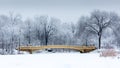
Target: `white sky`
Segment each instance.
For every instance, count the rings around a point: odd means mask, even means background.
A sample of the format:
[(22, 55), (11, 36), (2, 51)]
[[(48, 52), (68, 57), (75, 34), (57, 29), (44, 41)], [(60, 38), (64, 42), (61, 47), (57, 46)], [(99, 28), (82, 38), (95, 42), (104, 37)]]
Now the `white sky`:
[(119, 14), (120, 14), (120, 0), (0, 0), (0, 14), (9, 14), (10, 11), (13, 11), (15, 13), (19, 13), (25, 18), (30, 17), (30, 18), (36, 15), (46, 15), (58, 18), (62, 20), (62, 21), (71, 22), (69, 21), (74, 21), (76, 22), (80, 16), (85, 15), (87, 15), (92, 11), (96, 9), (104, 10), (109, 11), (114, 11)]

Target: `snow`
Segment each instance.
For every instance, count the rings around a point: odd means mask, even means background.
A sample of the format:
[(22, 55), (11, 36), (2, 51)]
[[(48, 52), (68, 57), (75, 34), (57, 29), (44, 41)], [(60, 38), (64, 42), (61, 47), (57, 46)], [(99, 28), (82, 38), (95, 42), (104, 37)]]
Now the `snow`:
[(40, 54), (35, 54), (29, 55), (31, 54), (19, 55), (0, 55), (0, 67), (3, 68), (119, 68), (120, 63), (120, 59), (119, 59), (116, 57), (110, 57), (104, 58), (106, 57), (101, 57), (100, 58), (99, 53), (81, 53), (83, 54), (79, 53), (38, 53)]

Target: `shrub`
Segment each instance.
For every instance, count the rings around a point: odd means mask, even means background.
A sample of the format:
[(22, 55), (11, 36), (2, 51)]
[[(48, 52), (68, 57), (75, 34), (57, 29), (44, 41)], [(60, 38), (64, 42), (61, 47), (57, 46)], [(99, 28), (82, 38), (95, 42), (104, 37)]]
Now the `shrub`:
[(100, 55), (100, 56), (105, 57), (113, 57), (117, 56), (117, 52), (113, 49), (106, 49), (102, 51)]

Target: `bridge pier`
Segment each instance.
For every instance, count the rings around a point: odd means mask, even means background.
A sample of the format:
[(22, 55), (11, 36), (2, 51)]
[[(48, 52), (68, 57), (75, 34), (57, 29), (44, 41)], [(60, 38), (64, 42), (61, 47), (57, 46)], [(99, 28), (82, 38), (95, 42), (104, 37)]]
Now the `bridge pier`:
[(84, 53), (86, 51), (84, 50), (80, 50), (80, 53)]
[(32, 54), (32, 50), (28, 50), (29, 54)]

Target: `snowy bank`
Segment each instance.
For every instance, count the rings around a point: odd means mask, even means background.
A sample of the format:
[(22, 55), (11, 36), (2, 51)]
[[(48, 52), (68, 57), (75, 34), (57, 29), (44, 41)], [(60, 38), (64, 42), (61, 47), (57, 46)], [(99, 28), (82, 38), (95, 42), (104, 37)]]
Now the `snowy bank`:
[(120, 63), (120, 59), (113, 57), (115, 58), (111, 57), (106, 57), (108, 58), (100, 57), (101, 56), (97, 53), (88, 53), (84, 54), (76, 53), (53, 53), (47, 54), (49, 53), (45, 54), (41, 53), (42, 54), (38, 54), (30, 55), (31, 54), (23, 55), (0, 55), (0, 60), (1, 60), (0, 64), (1, 68), (119, 68)]

